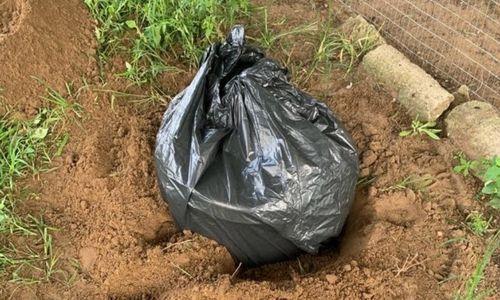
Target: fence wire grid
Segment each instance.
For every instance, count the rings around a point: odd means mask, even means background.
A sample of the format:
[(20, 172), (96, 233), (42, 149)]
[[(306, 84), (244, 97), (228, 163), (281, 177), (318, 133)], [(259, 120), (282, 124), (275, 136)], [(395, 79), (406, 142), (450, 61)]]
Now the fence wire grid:
[(488, 101), (500, 108), (500, 82), (499, 78), (500, 70), (500, 6), (497, 0), (477, 0), (473, 1), (457, 0), (341, 0), (353, 12), (361, 15), (377, 27), (388, 41), (440, 81), (442, 85), (452, 91), (464, 83), (468, 86), (472, 97)]

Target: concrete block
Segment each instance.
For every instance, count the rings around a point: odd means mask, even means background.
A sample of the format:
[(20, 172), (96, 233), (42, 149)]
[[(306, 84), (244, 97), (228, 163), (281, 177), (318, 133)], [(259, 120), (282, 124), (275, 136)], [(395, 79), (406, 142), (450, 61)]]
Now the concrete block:
[(468, 101), (454, 108), (447, 116), (445, 121), (448, 136), (452, 141), (456, 145), (471, 159), (477, 159), (487, 157), (500, 156), (500, 113), (494, 106), (486, 102), (474, 101)]
[(379, 33), (377, 29), (371, 24), (366, 21), (362, 16), (359, 15), (355, 17), (351, 17), (344, 22), (340, 28), (340, 31), (344, 33), (351, 41), (358, 41), (367, 38), (373, 41), (375, 46), (381, 45), (386, 43), (383, 37)]
[(403, 54), (393, 47), (387, 44), (383, 44), (366, 54), (362, 62), (364, 69), (380, 83), (384, 85), (389, 90), (397, 92), (397, 98), (402, 105), (406, 108), (410, 115), (417, 117), (423, 121), (434, 121), (447, 109), (454, 98), (453, 95), (440, 86), (438, 82), (418, 66), (414, 64)]

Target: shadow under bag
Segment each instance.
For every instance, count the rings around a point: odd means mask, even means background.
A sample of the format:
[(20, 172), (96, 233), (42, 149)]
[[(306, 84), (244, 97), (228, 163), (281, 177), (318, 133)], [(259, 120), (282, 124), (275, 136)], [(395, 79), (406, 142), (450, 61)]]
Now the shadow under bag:
[(246, 44), (243, 27), (235, 26), (226, 41), (209, 47), (202, 58), (199, 70), (190, 85), (174, 98), (165, 114), (157, 136), (155, 155), (158, 179), (161, 192), (178, 226), (183, 229), (189, 229), (215, 240), (226, 247), (237, 260), (248, 266), (253, 266), (292, 258), (303, 251), (315, 254), (323, 242), (339, 235), (349, 212), (354, 196), (358, 173), (358, 155), (352, 139), (327, 106), (294, 87), (288, 80), (286, 70), (273, 60), (266, 58), (261, 51)]

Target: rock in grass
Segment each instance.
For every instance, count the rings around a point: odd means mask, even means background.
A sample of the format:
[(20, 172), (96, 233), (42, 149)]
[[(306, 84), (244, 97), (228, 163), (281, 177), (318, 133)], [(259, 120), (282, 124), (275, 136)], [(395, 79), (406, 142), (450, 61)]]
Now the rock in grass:
[(366, 21), (362, 16), (359, 15), (355, 17), (351, 17), (344, 22), (339, 30), (342, 32), (352, 41), (358, 41), (368, 39), (373, 42), (374, 46), (381, 45), (386, 43), (383, 37), (379, 33), (377, 29), (371, 24)]
[(438, 82), (418, 66), (414, 64), (400, 52), (390, 45), (384, 44), (366, 54), (362, 63), (366, 71), (375, 78), (376, 81), (384, 85), (390, 90), (397, 92), (399, 102), (408, 110), (409, 114), (423, 121), (434, 121), (446, 110), (455, 97), (440, 86)]
[(450, 112), (445, 121), (448, 136), (452, 141), (456, 145), (471, 159), (478, 159), (486, 157), (500, 156), (500, 113), (494, 106), (488, 103), (479, 101), (468, 101), (456, 107)]

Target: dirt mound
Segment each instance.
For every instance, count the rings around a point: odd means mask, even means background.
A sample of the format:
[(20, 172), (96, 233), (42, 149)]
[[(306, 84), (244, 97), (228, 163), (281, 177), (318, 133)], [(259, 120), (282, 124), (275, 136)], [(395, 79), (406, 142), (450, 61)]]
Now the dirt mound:
[(8, 28), (9, 34), (0, 34), (0, 65), (2, 70), (0, 74), (0, 84), (4, 103), (28, 115), (34, 115), (41, 102), (40, 95), (44, 94), (44, 87), (34, 77), (38, 78), (57, 90), (64, 91), (66, 83), (73, 82), (77, 85), (81, 81), (82, 77), (91, 78), (97, 73), (97, 69), (95, 57), (97, 45), (94, 36), (93, 23), (90, 18), (83, 1), (76, 0), (60, 1), (42, 1), (8, 0), (0, 2), (0, 16), (3, 20), (0, 24), (2, 29)]
[(0, 42), (8, 35), (15, 33), (19, 28), (21, 23), (29, 10), (29, 6), (25, 0), (7, 0), (0, 3)]

